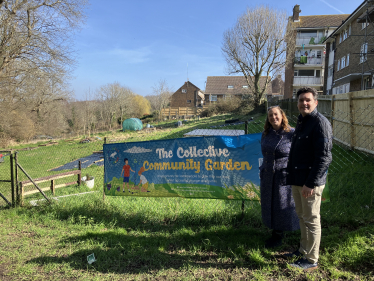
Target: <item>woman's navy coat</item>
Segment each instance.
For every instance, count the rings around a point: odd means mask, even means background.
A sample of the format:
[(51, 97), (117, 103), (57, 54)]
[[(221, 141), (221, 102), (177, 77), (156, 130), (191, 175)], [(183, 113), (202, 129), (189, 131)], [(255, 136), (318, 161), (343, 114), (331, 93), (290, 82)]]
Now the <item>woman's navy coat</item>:
[(276, 131), (270, 127), (269, 133), (265, 136), (263, 133), (261, 141), (261, 146), (263, 157), (263, 162), (260, 168), (260, 176), (261, 182), (260, 186), (261, 194), (261, 199), (262, 219), (264, 224), (268, 227), (275, 230), (290, 231), (299, 229), (299, 220), (295, 211), (295, 204), (292, 195), (292, 190), (291, 186), (286, 185), (286, 171), (289, 153), (291, 145), (291, 140), (294, 130), (292, 128), (290, 132), (286, 132), (282, 129)]

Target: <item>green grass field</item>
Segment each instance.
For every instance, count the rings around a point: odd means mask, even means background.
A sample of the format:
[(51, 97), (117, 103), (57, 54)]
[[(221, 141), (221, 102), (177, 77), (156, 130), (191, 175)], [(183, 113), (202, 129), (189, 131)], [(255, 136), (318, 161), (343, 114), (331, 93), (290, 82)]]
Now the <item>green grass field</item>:
[[(269, 237), (271, 231), (262, 225), (259, 201), (246, 201), (243, 214), (241, 200), (224, 200), (169, 198), (145, 198), (129, 196), (119, 198), (107, 196), (103, 201), (103, 168), (95, 165), (83, 169), (83, 176), (87, 173), (95, 176), (95, 186), (92, 190), (84, 186), (73, 185), (56, 190), (57, 201), (50, 205), (41, 200), (36, 208), (26, 204), (24, 208), (0, 209), (0, 280), (212, 280), (374, 280), (374, 196), (373, 159), (365, 154), (347, 150), (336, 145), (333, 150), (334, 160), (329, 171), (329, 183), (331, 202), (322, 204), (322, 237), (319, 269), (311, 274), (290, 268), (280, 254), (295, 249), (300, 235), (298, 231), (286, 235), (283, 245), (273, 251), (264, 248), (264, 240)], [(222, 124), (227, 119), (237, 117), (225, 115), (188, 122), (178, 129), (174, 125), (175, 121), (156, 124), (159, 128), (153, 134), (110, 132), (95, 135), (102, 139), (83, 144), (76, 140), (60, 140), (58, 145), (42, 146), (32, 150), (23, 150), (18, 153), (18, 161), (32, 177), (40, 177), (56, 173), (49, 170), (102, 149), (103, 139), (111, 140), (133, 141), (181, 137), (193, 128), (208, 128)], [(249, 125), (249, 134), (262, 131), (264, 116), (258, 116)], [(9, 159), (0, 165), (1, 178), (9, 172)], [(9, 184), (0, 183), (0, 191), (9, 197)], [(39, 193), (27, 198), (26, 202), (43, 198)], [(86, 257), (93, 253), (97, 260), (89, 265)], [(223, 127), (227, 129), (244, 129), (244, 125)], [(31, 147), (23, 144), (15, 149)], [(26, 176), (19, 174), (20, 181)]]

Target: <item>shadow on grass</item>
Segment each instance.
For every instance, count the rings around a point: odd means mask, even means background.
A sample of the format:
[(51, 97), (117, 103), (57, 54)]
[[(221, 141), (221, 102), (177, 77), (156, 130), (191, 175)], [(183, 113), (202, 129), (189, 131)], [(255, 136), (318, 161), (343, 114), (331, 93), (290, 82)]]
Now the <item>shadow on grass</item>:
[[(264, 258), (258, 249), (263, 236), (263, 229), (249, 228), (244, 228), (237, 229), (229, 227), (223, 229), (192, 231), (188, 227), (170, 232), (165, 229), (157, 233), (145, 230), (141, 233), (119, 229), (111, 231), (102, 230), (89, 232), (85, 235), (73, 236), (59, 242), (66, 248), (70, 245), (85, 249), (78, 250), (71, 254), (60, 257), (50, 256), (44, 256), (30, 260), (29, 263), (36, 263), (40, 265), (53, 264), (57, 265), (68, 264), (72, 269), (81, 270), (87, 270), (87, 267), (105, 273), (147, 273), (155, 270), (176, 269), (184, 269), (190, 267), (226, 269), (244, 265), (252, 269), (259, 269), (269, 264), (269, 260)], [(87, 256), (94, 253), (97, 261), (90, 266), (87, 262)]]

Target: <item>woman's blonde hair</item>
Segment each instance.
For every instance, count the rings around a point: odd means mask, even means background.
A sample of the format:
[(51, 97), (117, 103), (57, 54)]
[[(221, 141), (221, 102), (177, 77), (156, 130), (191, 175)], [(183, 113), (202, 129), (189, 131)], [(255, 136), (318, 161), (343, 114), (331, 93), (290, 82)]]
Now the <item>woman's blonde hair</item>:
[[(288, 122), (288, 120), (284, 111), (278, 106), (273, 106), (268, 108), (268, 112), (272, 109), (277, 108), (280, 112), (282, 116), (282, 121), (281, 126), (285, 132), (289, 132), (290, 130), (290, 126)], [(264, 127), (264, 135), (267, 135), (269, 132), (270, 128), (272, 128), (272, 126), (270, 122), (267, 113), (267, 115)]]

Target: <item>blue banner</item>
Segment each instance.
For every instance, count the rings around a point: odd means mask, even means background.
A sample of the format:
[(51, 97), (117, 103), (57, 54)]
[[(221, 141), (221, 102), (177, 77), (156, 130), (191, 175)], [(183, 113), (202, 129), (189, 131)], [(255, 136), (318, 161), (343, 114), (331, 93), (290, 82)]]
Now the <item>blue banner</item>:
[(109, 196), (132, 196), (202, 198), (259, 200), (259, 162), (262, 158), (260, 141), (262, 133), (239, 136), (226, 136), (196, 137), (165, 140), (126, 143), (104, 144), (105, 194)]

